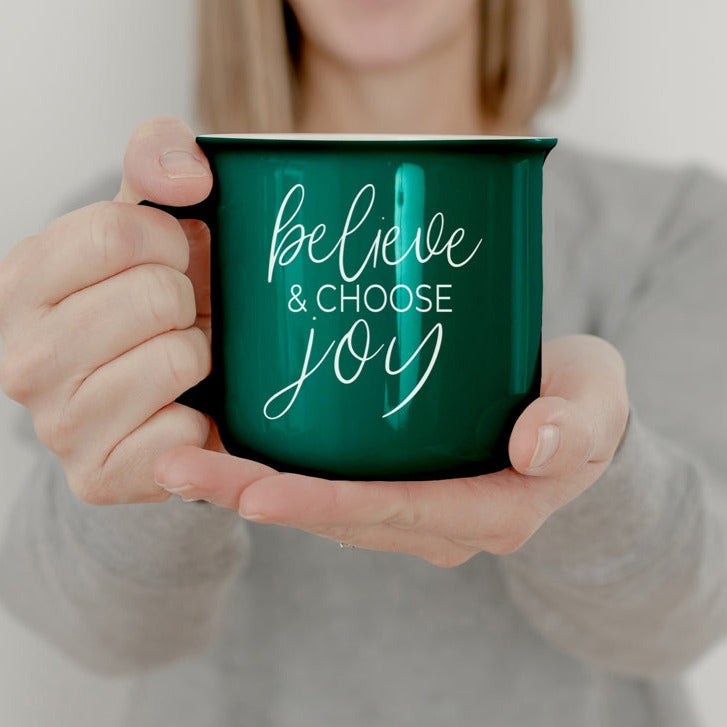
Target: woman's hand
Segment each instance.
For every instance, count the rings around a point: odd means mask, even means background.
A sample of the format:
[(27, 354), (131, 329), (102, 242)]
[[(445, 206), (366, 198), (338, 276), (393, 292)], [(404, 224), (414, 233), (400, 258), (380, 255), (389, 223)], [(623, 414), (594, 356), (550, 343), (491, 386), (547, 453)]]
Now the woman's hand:
[(512, 553), (525, 543), (554, 511), (573, 499), (593, 484), (609, 465), (623, 435), (629, 412), (623, 360), (616, 350), (604, 340), (590, 336), (571, 336), (547, 342), (544, 347), (541, 397), (531, 404), (517, 420), (508, 445), (513, 467), (493, 474), (453, 480), (390, 483), (334, 481), (278, 472), (254, 462), (188, 446), (167, 453), (159, 458), (155, 469), (157, 480), (172, 492), (186, 499), (203, 499), (237, 511), (246, 519), (295, 527), (337, 541), (370, 549), (406, 552), (441, 566), (458, 566), (480, 551), (501, 554)]
[(209, 233), (198, 221), (181, 224), (164, 212), (135, 204), (143, 198), (167, 205), (185, 205), (200, 202), (209, 194), (213, 177), (190, 129), (174, 119), (157, 119), (141, 126), (130, 141), (125, 158), (123, 180), (117, 199), (77, 210), (52, 222), (43, 233), (19, 242), (0, 265), (0, 329), (4, 342), (4, 354), (0, 364), (0, 383), (7, 395), (31, 409), (38, 438), (62, 460), (71, 489), (86, 502), (103, 504), (160, 501), (169, 497), (153, 481), (153, 462), (159, 454), (181, 444), (204, 446), (209, 432), (209, 421), (200, 413), (175, 403), (176, 397), (206, 376), (210, 365), (209, 341), (202, 329), (208, 321), (208, 292), (205, 288)]

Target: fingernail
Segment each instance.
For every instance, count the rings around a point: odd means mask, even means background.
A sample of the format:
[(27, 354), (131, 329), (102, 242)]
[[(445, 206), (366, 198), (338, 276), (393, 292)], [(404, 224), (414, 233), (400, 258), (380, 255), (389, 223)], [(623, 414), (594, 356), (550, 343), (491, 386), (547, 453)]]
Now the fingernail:
[(556, 452), (560, 443), (560, 430), (556, 425), (550, 424), (539, 426), (537, 444), (530, 463), (528, 469), (532, 470), (540, 468), (549, 462)]
[(240, 502), (239, 505), (238, 512), (241, 517), (247, 520), (255, 521), (262, 520), (264, 517), (259, 508), (254, 505), (247, 504), (249, 503)]
[(245, 513), (241, 511), (239, 513), (242, 518), (246, 520), (253, 521), (259, 521), (264, 519), (263, 515), (259, 513)]
[(181, 496), (182, 495), (188, 493), (194, 489), (194, 486), (190, 484), (186, 484), (181, 486), (176, 485), (174, 486), (165, 484), (158, 481), (155, 481), (156, 484), (163, 489), (172, 494)]
[(168, 151), (160, 157), (160, 164), (166, 172), (168, 177), (172, 179), (195, 178), (200, 178), (208, 176), (209, 172), (207, 168), (200, 159), (188, 152), (184, 151)]

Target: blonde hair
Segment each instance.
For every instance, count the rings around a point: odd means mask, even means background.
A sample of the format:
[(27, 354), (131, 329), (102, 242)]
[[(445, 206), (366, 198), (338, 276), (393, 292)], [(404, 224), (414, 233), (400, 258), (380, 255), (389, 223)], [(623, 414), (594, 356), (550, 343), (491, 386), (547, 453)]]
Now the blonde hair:
[[(199, 52), (197, 86), (197, 103), (200, 120), (206, 131), (284, 132), (293, 129), (296, 86), (296, 65), (299, 40), (297, 24), (291, 10), (283, 0), (199, 0)], [(573, 51), (573, 20), (570, 0), (481, 0), (481, 85), (483, 110), (488, 117), (516, 127), (527, 124), (546, 101), (563, 86), (571, 66)]]

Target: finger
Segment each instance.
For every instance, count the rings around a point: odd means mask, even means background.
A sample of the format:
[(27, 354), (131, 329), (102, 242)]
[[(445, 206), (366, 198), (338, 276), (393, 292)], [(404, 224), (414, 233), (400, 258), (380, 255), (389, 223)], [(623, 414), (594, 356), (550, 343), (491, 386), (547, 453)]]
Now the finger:
[(183, 447), (165, 453), (157, 460), (155, 468), (155, 478), (158, 483), (172, 493), (186, 498), (203, 499), (222, 507), (238, 510), (240, 496), (246, 487), (254, 482), (277, 475), (276, 470), (260, 463), (231, 456), (225, 453), (203, 450), (191, 447)]
[(510, 458), (515, 470), (533, 477), (559, 479), (569, 477), (582, 470), (588, 463), (600, 461), (596, 449), (598, 440), (595, 423), (587, 410), (579, 403), (555, 396), (537, 398), (521, 415), (512, 430), (509, 446)]
[(95, 204), (68, 214), (54, 221), (43, 235), (26, 239), (14, 249), (3, 264), (3, 280), (8, 282), (1, 298), (13, 309), (14, 316), (46, 309), (74, 293), (137, 265), (146, 264), (162, 264), (185, 273), (189, 264), (189, 244), (179, 223), (169, 215), (152, 208), (106, 202)]
[(163, 452), (180, 445), (192, 445), (201, 446), (206, 440), (209, 430), (209, 419), (199, 412), (174, 402), (158, 411), (129, 434), (114, 447), (100, 465), (96, 462), (90, 463), (69, 477), (69, 483), (74, 491), (85, 500), (99, 504), (116, 504), (160, 502), (171, 496), (154, 482), (153, 468), (156, 458)]
[(210, 369), (209, 343), (201, 331), (193, 327), (182, 331), (171, 331), (147, 341), (93, 372), (81, 385), (63, 410), (54, 414), (55, 418), (41, 424), (41, 440), (61, 457), (83, 457), (86, 452), (108, 454), (118, 443), (160, 409), (169, 404), (207, 375)]
[(209, 165), (190, 128), (178, 119), (167, 117), (159, 117), (147, 121), (136, 129), (126, 149), (121, 187), (116, 200), (135, 204), (142, 200), (148, 200), (160, 204), (175, 206), (191, 205), (202, 201), (211, 193), (212, 177)]
[[(403, 529), (388, 523), (379, 524), (380, 514), (376, 514), (368, 483), (363, 483), (332, 482), (281, 474), (266, 465), (188, 446), (166, 452), (157, 459), (154, 471), (156, 480), (171, 493), (186, 499), (203, 499), (216, 505), (235, 510), (248, 507), (240, 498), (247, 488), (259, 488), (264, 491), (265, 502), (252, 506), (264, 512), (245, 512), (248, 519), (296, 527), (331, 540), (373, 550), (414, 554), (436, 565), (449, 567), (463, 563), (480, 550), (445, 537)], [(337, 497), (333, 489), (337, 487), (353, 486), (353, 490), (364, 499), (363, 507), (367, 514), (357, 513), (358, 522), (350, 522), (353, 511), (345, 496)], [(208, 481), (214, 481), (214, 488), (204, 487)], [(194, 467), (194, 459), (203, 464), (199, 469)], [(208, 473), (206, 477), (200, 477), (203, 467)], [(387, 503), (384, 508), (391, 512), (391, 506)], [(340, 499), (337, 509), (333, 503)], [(291, 501), (289, 494), (296, 495)]]
[[(445, 541), (455, 545), (469, 556), (476, 552), (507, 553), (519, 548), (543, 522), (549, 513), (530, 490), (525, 479), (512, 471), (469, 479), (403, 483), (336, 481), (285, 474), (254, 481), (244, 488), (239, 499), (239, 513), (248, 519), (291, 526), (356, 544), (356, 533), (369, 530), (382, 535), (381, 527), (418, 537), (396, 539), (400, 544), (419, 542), (419, 555), (424, 556), (422, 537), (437, 543)], [(431, 553), (427, 552), (427, 560), (434, 553), (452, 552), (438, 547)], [(366, 548), (375, 546), (362, 540)]]
[(532, 489), (530, 479), (511, 470), (474, 478), (416, 482), (371, 482), (333, 481), (292, 474), (277, 474), (264, 466), (249, 460), (192, 448), (184, 448), (164, 454), (157, 463), (156, 476), (173, 493), (182, 486), (187, 497), (202, 499), (237, 510), (247, 519), (288, 525), (315, 532), (346, 527), (360, 529), (379, 525), (446, 538), (462, 544), (495, 552), (504, 552), (522, 543), (542, 522), (550, 512)]
[(572, 474), (590, 464), (608, 464), (627, 423), (628, 405), (623, 361), (617, 351), (605, 341), (591, 336), (572, 336), (546, 343), (543, 352), (543, 381), (541, 396), (526, 409), (515, 424), (510, 440), (509, 454), (514, 468), (524, 474), (558, 479)]
[(61, 387), (69, 398), (87, 376), (98, 368), (147, 340), (167, 331), (187, 329), (195, 323), (196, 313), (192, 286), (187, 276), (167, 266), (149, 264), (135, 267), (71, 295), (54, 307), (41, 319), (34, 338), (25, 355), (27, 377), (36, 395)]
[[(370, 525), (382, 523), (390, 512), (386, 509), (395, 486), (391, 483), (373, 483), (337, 482), (291, 474), (281, 474), (272, 468), (252, 460), (232, 456), (225, 453), (213, 452), (187, 447), (165, 453), (158, 461), (155, 471), (157, 480), (176, 495), (183, 492), (228, 508), (238, 510), (248, 518), (299, 518), (300, 524), (331, 524), (347, 521), (355, 525)], [(271, 488), (260, 512), (250, 510), (251, 502), (245, 501), (243, 509), (242, 498), (246, 489), (255, 483), (259, 484), (262, 491)], [(336, 499), (337, 485), (341, 494), (347, 493), (349, 497)], [(289, 489), (294, 498), (286, 502)]]

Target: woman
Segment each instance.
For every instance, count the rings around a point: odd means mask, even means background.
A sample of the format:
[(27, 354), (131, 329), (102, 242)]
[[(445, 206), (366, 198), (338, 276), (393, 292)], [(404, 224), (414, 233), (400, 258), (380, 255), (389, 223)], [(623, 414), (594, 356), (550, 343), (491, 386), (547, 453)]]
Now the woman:
[[(77, 659), (101, 672), (139, 675), (128, 724), (293, 725), (317, 724), (682, 725), (693, 723), (676, 676), (727, 629), (724, 413), (727, 403), (720, 318), (726, 301), (721, 276), (727, 254), (727, 187), (698, 172), (667, 174), (560, 149), (548, 161), (544, 373), (541, 396), (518, 419), (510, 439), (511, 470), (466, 480), (384, 486), (289, 476), (223, 453), (210, 420), (174, 401), (209, 371), (204, 227), (134, 204), (144, 198), (170, 205), (195, 204), (210, 193), (211, 173), (187, 126), (162, 118), (141, 126), (130, 142), (116, 200), (77, 210), (16, 247), (0, 267), (0, 324), (6, 347), (1, 370), (4, 391), (30, 409), (40, 440), (55, 453), (24, 489), (2, 556), (2, 594), (10, 609)], [(201, 108), (216, 129), (442, 133), (523, 133), (568, 63), (570, 16), (566, 2), (515, 0), (291, 0), (285, 10), (269, 0), (207, 0), (202, 13)], [(331, 539), (360, 547), (342, 552)]]

